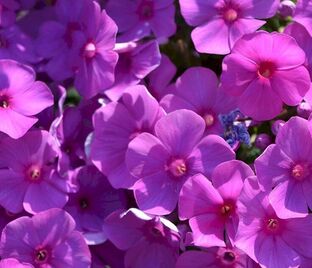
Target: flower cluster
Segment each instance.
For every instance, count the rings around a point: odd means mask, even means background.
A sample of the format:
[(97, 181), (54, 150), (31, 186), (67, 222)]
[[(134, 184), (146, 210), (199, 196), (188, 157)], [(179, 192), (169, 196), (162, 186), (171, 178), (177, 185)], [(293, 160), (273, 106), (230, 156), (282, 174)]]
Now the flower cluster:
[(312, 0), (5, 0), (0, 0), (0, 268), (296, 268), (312, 268)]

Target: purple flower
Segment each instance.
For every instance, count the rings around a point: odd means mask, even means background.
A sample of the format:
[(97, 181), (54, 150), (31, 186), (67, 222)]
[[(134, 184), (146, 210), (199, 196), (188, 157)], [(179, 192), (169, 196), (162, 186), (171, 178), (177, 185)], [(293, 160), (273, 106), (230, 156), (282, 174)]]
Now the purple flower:
[(75, 78), (74, 84), (81, 95), (86, 98), (90, 98), (112, 85), (114, 81), (114, 70), (118, 57), (117, 53), (113, 51), (117, 29), (115, 23), (107, 16), (105, 11), (101, 11), (100, 7), (96, 2), (87, 0), (78, 1), (72, 0), (56, 1), (55, 10), (58, 21), (47, 21), (40, 27), (40, 31), (37, 43), (38, 54), (48, 60), (45, 69), (49, 76), (56, 81), (61, 81), (73, 77)]
[(230, 55), (226, 56), (223, 62), (223, 72), (221, 78), (222, 84), (222, 88), (231, 95), (237, 97), (238, 103), (238, 107), (243, 114), (253, 117), (256, 120), (266, 120), (271, 119), (278, 115), (282, 110), (283, 103), (292, 106), (299, 104), (309, 89), (311, 81), (308, 71), (303, 65), (306, 59), (304, 51), (298, 46), (296, 41), (292, 37), (278, 33), (269, 33), (261, 31), (256, 33), (244, 36), (235, 45)]
[(48, 132), (36, 130), (28, 132), (25, 136), (15, 141), (9, 137), (4, 139), (0, 143), (0, 162), (4, 168), (0, 169), (0, 204), (9, 211), (15, 213), (21, 212), (23, 208), (29, 213), (34, 214), (47, 209), (55, 207), (63, 207), (68, 199), (67, 193), (69, 190), (68, 182), (64, 179), (60, 177), (56, 171), (56, 159), (59, 154), (59, 150), (53, 138)]
[(101, 108), (96, 111), (93, 117), (94, 133), (91, 148), (91, 159), (93, 163), (108, 179), (114, 188), (128, 188), (132, 186), (137, 179), (130, 175), (125, 163), (125, 155), (129, 144), (131, 140), (143, 132), (153, 132), (154, 126), (157, 121), (164, 113), (157, 102), (148, 92), (144, 86), (139, 85), (128, 88), (123, 94), (119, 102), (112, 102)]
[(312, 254), (312, 248), (308, 246), (312, 241), (312, 215), (301, 218), (282, 219), (276, 215), (277, 211), (270, 204), (266, 193), (261, 191), (255, 177), (246, 180), (243, 190), (238, 203), (238, 209), (240, 220), (235, 243), (236, 247), (242, 250), (263, 267), (272, 267), (276, 268), (293, 267), (298, 267), (300, 263), (300, 255), (311, 258)]
[(226, 95), (222, 90), (218, 88), (218, 79), (214, 72), (207, 68), (201, 67), (192, 67), (183, 73), (181, 77), (177, 79), (175, 86), (171, 94), (166, 95), (161, 101), (160, 104), (168, 113), (180, 109), (186, 109), (194, 111), (204, 119), (206, 123), (206, 134), (216, 134), (221, 135), (225, 131), (218, 118), (219, 114), (223, 114), (228, 113), (234, 109), (236, 104), (231, 96)]
[(174, 84), (170, 84), (174, 77), (177, 71), (177, 68), (165, 54), (161, 54), (161, 61), (159, 66), (145, 78), (148, 90), (158, 101), (160, 101), (162, 97), (163, 97), (171, 91), (174, 86)]
[(269, 146), (259, 158), (255, 160), (255, 165), (259, 182), (265, 189), (270, 190), (275, 187), (269, 194), (269, 199), (278, 216), (282, 218), (305, 217), (308, 213), (308, 207), (312, 208), (312, 158), (311, 154), (312, 150), (312, 129), (311, 124), (306, 120), (299, 117), (293, 117), (280, 128), (276, 138), (276, 144)]
[(182, 220), (189, 219), (190, 226), (193, 232), (194, 244), (198, 246), (208, 247), (215, 246), (226, 246), (225, 241), (227, 237), (233, 242), (237, 231), (238, 223), (238, 219), (236, 203), (243, 187), (243, 183), (246, 178), (255, 174), (247, 164), (236, 160), (226, 162), (222, 163), (215, 168), (211, 176), (211, 183), (207, 178), (200, 174), (195, 175), (186, 181), (181, 190), (179, 201), (179, 218)]
[(49, 21), (44, 21), (40, 27), (38, 37), (36, 41), (36, 50), (39, 55), (48, 61), (44, 69), (53, 80), (57, 81), (61, 81), (72, 77), (74, 72), (72, 65), (75, 57), (79, 57), (79, 51), (82, 44), (76, 40), (81, 35), (78, 35), (83, 26), (82, 13), (92, 10), (91, 6), (93, 2), (86, 0), (77, 1), (73, 0), (66, 0), (62, 1), (57, 1), (57, 2), (53, 9), (55, 19), (51, 18)]
[(91, 263), (91, 258), (89, 250), (83, 237), (78, 231), (75, 231), (75, 223), (72, 217), (64, 211), (59, 209), (51, 209), (37, 214), (32, 217), (21, 217), (9, 223), (5, 228), (1, 236), (1, 257), (6, 258), (15, 258), (19, 261), (31, 264), (35, 267), (41, 268), (46, 267), (68, 267), (87, 268)]
[(138, 136), (130, 143), (126, 156), (126, 163), (129, 170), (132, 175), (138, 178), (138, 180), (133, 187), (136, 201), (140, 209), (148, 213), (159, 215), (168, 214), (174, 210), (177, 203), (180, 190), (185, 181), (194, 174), (201, 173), (207, 176), (211, 175), (212, 171), (216, 166), (224, 161), (231, 160), (234, 158), (234, 153), (228, 144), (220, 137), (216, 135), (203, 136), (206, 124), (204, 120), (194, 112), (187, 110), (178, 110), (159, 119), (155, 126), (155, 135), (147, 133), (143, 133)]
[(255, 1), (251, 0), (246, 0), (242, 1), (238, 0), (209, 0), (205, 1), (191, 0), (180, 0), (181, 12), (187, 23), (192, 26), (196, 26), (191, 35), (197, 51), (204, 53), (221, 54), (228, 54), (237, 40), (239, 40), (243, 35), (255, 32), (259, 28), (266, 23), (265, 21), (257, 20), (271, 17), (275, 14), (279, 5), (279, 0), (259, 0)]
[(153, 267), (174, 267), (179, 251), (179, 241), (180, 237), (178, 233), (178, 228), (169, 221), (161, 217), (152, 217), (137, 209), (133, 208), (123, 213), (117, 212), (111, 214), (105, 221), (105, 228), (108, 237), (116, 247), (122, 250), (126, 250), (125, 261), (125, 267), (146, 268), (148, 264), (153, 264)]
[(205, 267), (214, 268), (254, 268), (258, 267), (245, 253), (240, 250), (236, 248), (226, 247), (228, 248), (220, 247), (213, 247), (203, 251), (187, 251), (180, 255), (176, 264), (175, 268), (201, 268)]
[(113, 84), (115, 79), (114, 74), (115, 67), (118, 59), (118, 54), (113, 51), (115, 44), (115, 38), (117, 31), (116, 23), (107, 15), (105, 11), (101, 11), (100, 6), (94, 2), (93, 3), (92, 8), (90, 12), (84, 11), (85, 19), (86, 23), (84, 32), (84, 36), (81, 35), (82, 48), (80, 52), (80, 57), (74, 65), (75, 77), (74, 85), (82, 96), (86, 98), (90, 98), (106, 89)]
[(312, 32), (312, 16), (311, 18), (312, 12), (312, 2), (309, 0), (298, 0), (296, 6), (295, 12), (293, 18), (294, 21), (299, 23), (304, 26), (311, 36)]
[(118, 101), (122, 94), (126, 89), (127, 87), (138, 84), (142, 81), (141, 80), (157, 67), (159, 66), (161, 57), (158, 44), (155, 40), (141, 44), (132, 42), (123, 44), (116, 44), (115, 51), (119, 53), (119, 59), (116, 67), (115, 74), (115, 82), (113, 86), (109, 89), (105, 90), (105, 94), (113, 101)]
[(11, 60), (0, 60), (0, 122), (1, 120), (0, 131), (3, 132), (16, 139), (22, 137), (38, 120), (32, 116), (39, 113), (46, 108), (53, 105), (53, 96), (47, 86), (43, 83), (35, 80), (35, 74), (32, 68)]
[(152, 34), (159, 38), (166, 38), (172, 36), (176, 31), (176, 26), (174, 18), (175, 14), (174, 0), (118, 0), (120, 1), (111, 0), (106, 4), (106, 9), (109, 15), (116, 21), (120, 35), (117, 41), (122, 42), (135, 41), (144, 37)]
[(78, 191), (69, 195), (69, 200), (64, 209), (67, 210), (76, 221), (76, 229), (84, 233), (85, 237), (90, 244), (97, 244), (102, 243), (105, 239), (102, 233), (103, 225), (105, 217), (116, 210), (125, 208), (126, 200), (124, 192), (120, 190), (113, 189), (104, 175), (97, 170), (94, 166), (85, 166), (78, 169), (72, 179), (78, 186)]

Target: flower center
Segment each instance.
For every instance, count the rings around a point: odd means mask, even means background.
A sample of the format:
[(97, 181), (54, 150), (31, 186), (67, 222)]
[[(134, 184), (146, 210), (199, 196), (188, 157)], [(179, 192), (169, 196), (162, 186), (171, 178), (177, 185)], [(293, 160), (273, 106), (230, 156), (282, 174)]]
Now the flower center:
[(143, 0), (139, 6), (137, 12), (139, 16), (140, 20), (149, 20), (153, 18), (154, 14), (154, 5), (153, 1), (147, 0)]
[(37, 166), (31, 166), (28, 170), (27, 174), (28, 179), (32, 182), (36, 182), (40, 180), (41, 178), (42, 173), (40, 168)]
[(227, 216), (231, 213), (232, 209), (233, 208), (229, 205), (223, 205), (221, 208), (221, 214), (225, 216)]
[(48, 258), (48, 251), (44, 249), (39, 249), (41, 250), (37, 250), (35, 253), (35, 261), (36, 263), (40, 263), (41, 264), (46, 262)]
[(269, 62), (263, 62), (259, 64), (258, 75), (263, 78), (270, 78), (272, 77), (274, 73), (276, 68), (274, 64), (275, 63)]
[(226, 251), (223, 256), (223, 259), (225, 262), (230, 264), (234, 262), (236, 258), (234, 253), (230, 251)]
[(301, 181), (302, 180), (308, 176), (310, 172), (309, 171), (309, 167), (307, 165), (301, 164), (297, 164), (292, 168), (291, 173), (292, 177), (296, 179), (297, 180)]
[(225, 20), (228, 22), (234, 22), (238, 17), (238, 13), (235, 9), (231, 8), (230, 8), (226, 10), (223, 15)]
[(92, 42), (88, 42), (90, 43), (87, 43), (84, 49), (84, 55), (85, 57), (90, 59), (94, 57), (96, 54), (96, 47), (94, 43)]
[(266, 225), (268, 230), (271, 231), (276, 231), (278, 229), (279, 225), (279, 223), (277, 219), (272, 218), (267, 220), (267, 225)]
[(0, 94), (0, 108), (1, 108), (5, 109), (9, 107), (9, 98), (5, 95), (2, 94), (4, 93)]
[(169, 170), (173, 176), (178, 177), (185, 175), (185, 174), (187, 171), (187, 169), (185, 161), (182, 159), (176, 159), (172, 161), (169, 166)]
[(9, 105), (7, 101), (5, 100), (0, 100), (0, 107), (3, 108), (8, 108)]
[(206, 123), (206, 126), (209, 127), (213, 125), (215, 121), (214, 116), (211, 114), (205, 114), (203, 117)]
[(85, 198), (81, 198), (79, 201), (80, 208), (85, 209), (89, 207), (89, 203), (87, 199)]

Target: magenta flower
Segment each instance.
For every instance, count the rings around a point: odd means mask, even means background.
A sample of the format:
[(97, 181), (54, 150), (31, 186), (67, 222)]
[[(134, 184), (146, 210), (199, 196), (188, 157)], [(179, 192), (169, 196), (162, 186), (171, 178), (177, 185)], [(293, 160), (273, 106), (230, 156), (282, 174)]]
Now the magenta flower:
[(106, 9), (109, 15), (116, 21), (120, 35), (118, 39), (119, 42), (124, 42), (135, 41), (152, 34), (159, 38), (166, 38), (172, 36), (176, 31), (176, 26), (174, 18), (175, 14), (174, 0), (123, 0), (116, 1), (114, 0), (109, 0), (106, 6)]
[(312, 34), (312, 3), (308, 0), (298, 0), (296, 6), (296, 7), (293, 18), (294, 21), (299, 23), (304, 26), (311, 36)]
[(211, 175), (214, 168), (219, 164), (225, 161), (233, 159), (235, 155), (231, 148), (221, 137), (214, 135), (203, 136), (205, 129), (205, 121), (194, 112), (187, 110), (178, 110), (163, 117), (155, 124), (155, 135), (147, 133), (142, 133), (130, 142), (126, 157), (126, 163), (129, 170), (132, 175), (138, 178), (138, 180), (133, 187), (136, 201), (140, 209), (148, 213), (159, 215), (163, 215), (168, 214), (174, 210), (177, 203), (180, 190), (185, 181), (194, 174), (201, 173), (207, 176)]
[(91, 159), (93, 163), (108, 179), (114, 188), (130, 188), (137, 179), (130, 174), (125, 163), (125, 155), (129, 144), (131, 140), (143, 132), (153, 132), (154, 126), (157, 121), (164, 113), (157, 102), (148, 92), (144, 86), (139, 85), (128, 88), (124, 93), (119, 102), (112, 102), (101, 108), (96, 111), (93, 117), (94, 133), (91, 148)]
[(132, 42), (123, 44), (116, 44), (115, 51), (119, 53), (119, 59), (116, 67), (115, 74), (115, 82), (113, 86), (107, 90), (105, 90), (105, 94), (113, 101), (118, 101), (122, 94), (127, 88), (127, 87), (139, 84), (144, 77), (145, 77), (152, 71), (159, 66), (161, 57), (158, 44), (155, 40), (141, 44)]
[(78, 185), (78, 191), (69, 195), (69, 200), (64, 209), (68, 211), (75, 220), (77, 230), (83, 232), (85, 237), (90, 244), (97, 244), (102, 243), (105, 239), (102, 231), (104, 220), (108, 215), (118, 209), (124, 209), (126, 204), (126, 198), (123, 191), (113, 189), (104, 175), (97, 170), (94, 166), (84, 166), (84, 167), (77, 169), (72, 179)]
[(240, 250), (236, 248), (226, 247), (228, 248), (220, 247), (213, 247), (203, 251), (187, 251), (180, 255), (178, 259), (175, 268), (202, 268), (206, 267), (213, 268), (254, 268), (258, 267), (245, 253)]
[(3, 132), (16, 139), (22, 137), (38, 120), (32, 116), (39, 113), (46, 108), (53, 105), (53, 96), (47, 86), (43, 83), (35, 80), (35, 74), (32, 68), (11, 60), (0, 60), (0, 122), (1, 120), (0, 128), (0, 132)]
[(36, 130), (28, 132), (25, 136), (17, 140), (14, 140), (8, 137), (2, 140), (0, 144), (0, 160), (2, 169), (0, 169), (0, 204), (9, 211), (13, 213), (21, 212), (24, 208), (27, 212), (34, 214), (47, 209), (57, 207), (62, 208), (68, 200), (67, 192), (70, 190), (67, 181), (59, 176), (56, 170), (57, 163), (56, 159), (59, 155), (59, 150), (53, 138), (48, 132)]
[(161, 54), (161, 61), (159, 66), (146, 77), (145, 81), (149, 92), (159, 101), (167, 94), (169, 94), (173, 89), (171, 88), (174, 88), (174, 84), (171, 84), (172, 81), (177, 71), (177, 68), (165, 54)]
[(91, 263), (91, 258), (89, 250), (83, 237), (78, 231), (75, 231), (75, 223), (72, 217), (64, 211), (59, 209), (51, 209), (37, 214), (32, 217), (21, 217), (9, 223), (5, 228), (1, 236), (1, 257), (6, 258), (14, 258), (21, 262), (32, 264), (35, 267), (68, 267), (87, 268)]
[(239, 225), (235, 243), (236, 247), (242, 250), (263, 267), (273, 268), (295, 267), (299, 267), (300, 263), (300, 256), (312, 258), (312, 248), (308, 246), (312, 241), (312, 215), (301, 218), (282, 219), (276, 215), (277, 211), (270, 204), (266, 193), (261, 191), (255, 177), (245, 180), (245, 185), (238, 203), (238, 210), (240, 217)]
[(306, 58), (304, 51), (298, 45), (293, 37), (278, 33), (268, 33), (263, 31), (245, 36), (236, 43), (230, 55), (226, 56), (223, 62), (223, 72), (221, 77), (222, 87), (225, 91), (238, 98), (238, 107), (243, 114), (253, 117), (256, 120), (266, 120), (271, 119), (278, 115), (282, 110), (283, 103), (292, 106), (298, 105), (306, 94), (310, 87), (311, 80), (308, 72), (304, 65)]
[(269, 194), (269, 199), (278, 216), (282, 218), (305, 217), (308, 213), (308, 207), (312, 208), (312, 200), (311, 196), (312, 182), (312, 158), (311, 154), (312, 148), (312, 132), (311, 123), (304, 119), (299, 117), (293, 117), (280, 128), (276, 138), (276, 144), (269, 146), (259, 158), (255, 160), (255, 165), (260, 184), (267, 190), (274, 188)]
[(265, 19), (274, 16), (279, 5), (279, 0), (260, 0), (256, 1), (250, 0), (246, 0), (242, 1), (238, 0), (210, 0), (206, 1), (190, 0), (180, 0), (181, 11), (184, 18), (189, 25), (196, 26), (191, 35), (197, 51), (202, 53), (223, 54), (229, 54), (236, 41), (240, 39), (243, 35), (255, 32), (258, 29), (266, 22), (258, 19)]
[[(179, 253), (179, 240), (180, 238), (177, 227), (169, 221), (161, 217), (152, 217), (135, 208), (132, 208), (125, 212), (121, 213), (117, 211), (109, 216), (105, 221), (105, 229), (107, 233), (107, 236), (116, 247), (122, 250), (126, 250), (125, 261), (125, 267), (145, 268), (148, 267), (174, 267)], [(153, 264), (153, 266), (147, 266), (147, 264)]]
[(236, 203), (242, 189), (245, 178), (255, 174), (247, 164), (236, 160), (221, 163), (215, 168), (211, 176), (211, 183), (207, 178), (200, 174), (195, 175), (186, 181), (181, 190), (179, 201), (179, 217), (181, 220), (190, 219), (189, 223), (193, 233), (194, 244), (197, 246), (209, 247), (214, 246), (226, 246), (225, 241), (225, 236), (233, 242), (237, 231), (238, 223), (238, 219)]
[[(231, 96), (225, 94), (222, 90), (218, 88), (218, 79), (214, 72), (207, 68), (201, 67), (193, 67), (185, 71), (180, 78), (178, 78), (175, 85), (175, 89), (172, 89), (172, 93), (167, 95), (161, 100), (160, 104), (168, 113), (180, 109), (186, 109), (194, 111), (204, 119), (206, 123), (206, 134), (218, 134), (220, 135), (224, 133), (224, 129), (217, 117), (221, 114), (227, 114), (236, 108), (236, 104)], [(196, 88), (196, 90), (192, 89)]]

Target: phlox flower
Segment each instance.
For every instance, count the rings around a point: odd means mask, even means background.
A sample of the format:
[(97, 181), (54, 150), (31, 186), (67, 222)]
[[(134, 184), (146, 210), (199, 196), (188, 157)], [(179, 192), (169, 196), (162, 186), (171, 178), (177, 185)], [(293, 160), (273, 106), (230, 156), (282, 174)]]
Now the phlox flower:
[(187, 179), (193, 175), (200, 173), (210, 176), (214, 168), (219, 164), (225, 161), (233, 159), (235, 154), (228, 144), (220, 137), (216, 135), (203, 136), (206, 125), (204, 120), (198, 115), (192, 111), (186, 110), (177, 110), (159, 119), (155, 126), (155, 134), (145, 133), (140, 134), (130, 142), (126, 157), (126, 164), (130, 172), (134, 176), (139, 180), (133, 186), (135, 198), (140, 209), (148, 213), (159, 215), (163, 215), (168, 214), (174, 210), (177, 204), (179, 194), (182, 186)]
[(236, 97), (238, 101), (238, 107), (243, 114), (251, 117), (256, 120), (266, 120), (271, 119), (278, 115), (282, 110), (283, 103), (292, 106), (298, 105), (302, 100), (310, 88), (311, 81), (309, 73), (304, 64), (306, 60), (306, 56), (304, 52), (298, 45), (294, 38), (284, 34), (260, 31), (256, 33), (244, 36), (236, 43), (230, 55), (226, 56), (223, 62), (223, 72), (221, 78), (222, 88), (229, 94)]

